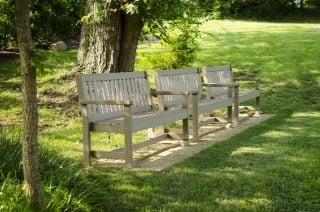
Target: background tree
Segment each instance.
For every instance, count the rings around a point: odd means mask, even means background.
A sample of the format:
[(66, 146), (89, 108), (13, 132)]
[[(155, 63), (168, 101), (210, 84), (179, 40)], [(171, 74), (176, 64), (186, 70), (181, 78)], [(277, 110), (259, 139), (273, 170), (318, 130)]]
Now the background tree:
[(152, 30), (156, 28), (161, 29), (165, 28), (167, 22), (190, 18), (199, 14), (198, 1), (184, 0), (165, 0), (161, 1), (155, 0), (125, 0), (119, 1), (111, 0), (88, 0), (86, 15), (83, 19), (83, 23), (80, 47), (78, 55), (78, 71), (86, 73), (121, 72), (134, 70), (135, 59), (138, 42), (141, 33), (144, 26), (148, 26)]
[(31, 35), (29, 15), (29, 0), (16, 0), (17, 24), (17, 42), (19, 47), (21, 68), (22, 85), (23, 107), (23, 111), (22, 113), (23, 117), (22, 154), (22, 158), (26, 193), (31, 204), (35, 206), (43, 206), (44, 198), (39, 169), (39, 151), (37, 137), (38, 139), (38, 113), (37, 96), (36, 73), (36, 69), (32, 66), (30, 62), (32, 50)]

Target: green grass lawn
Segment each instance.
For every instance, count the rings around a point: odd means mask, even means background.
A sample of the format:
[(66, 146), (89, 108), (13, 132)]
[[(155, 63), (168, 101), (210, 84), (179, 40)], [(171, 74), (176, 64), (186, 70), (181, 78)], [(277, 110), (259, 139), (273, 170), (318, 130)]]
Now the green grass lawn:
[[(40, 107), (40, 141), (42, 148), (43, 177), (49, 199), (53, 199), (50, 208), (89, 210), (153, 210), (228, 211), (320, 211), (320, 130), (320, 47), (320, 33), (314, 32), (314, 28), (320, 28), (319, 24), (274, 23), (235, 21), (210, 21), (202, 26), (201, 50), (194, 66), (211, 66), (231, 63), (237, 75), (258, 75), (263, 81), (262, 88), (263, 92), (262, 107), (264, 112), (277, 114), (273, 119), (254, 127), (223, 143), (218, 144), (163, 172), (134, 171), (102, 168), (94, 168), (90, 170), (83, 170), (80, 164), (82, 147), (81, 140), (81, 120), (78, 115), (74, 85), (74, 80), (67, 76), (75, 65), (76, 51), (61, 53), (39, 52), (34, 61), (38, 67), (38, 72)], [(21, 110), (20, 81), (16, 61), (0, 66), (0, 125), (19, 127)], [(113, 149), (123, 145), (121, 135), (95, 134), (95, 149)], [(0, 191), (0, 205), (10, 205), (17, 210), (24, 202), (24, 198), (18, 195), (12, 197), (12, 189), (17, 191), (18, 187), (1, 186)], [(21, 170), (7, 178), (11, 166), (3, 164), (12, 164), (12, 168), (20, 166), (13, 160), (9, 163), (10, 157), (16, 157), (0, 146), (0, 152), (6, 153), (8, 159), (0, 166), (2, 171), (1, 183), (10, 182), (14, 179), (21, 180)], [(142, 133), (135, 135), (136, 143), (146, 136)], [(12, 152), (19, 145), (13, 142)], [(149, 50), (142, 45), (140, 52)], [(139, 69), (145, 69), (137, 63)]]

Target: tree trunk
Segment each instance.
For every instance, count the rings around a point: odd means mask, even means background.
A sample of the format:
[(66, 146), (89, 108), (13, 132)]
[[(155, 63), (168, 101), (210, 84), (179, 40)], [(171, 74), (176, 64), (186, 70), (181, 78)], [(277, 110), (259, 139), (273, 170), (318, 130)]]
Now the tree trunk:
[(110, 5), (110, 3), (103, 3), (104, 5), (99, 4), (94, 0), (88, 0), (87, 9), (87, 14), (99, 14), (101, 15), (94, 15), (94, 20), (88, 23), (83, 23), (81, 37), (80, 47), (78, 55), (78, 71), (84, 73), (105, 73), (114, 72), (133, 71), (134, 69), (136, 51), (140, 34), (144, 25), (142, 19), (139, 15), (130, 15), (126, 14), (119, 9), (119, 5)]
[(122, 30), (120, 48), (120, 52), (118, 61), (118, 72), (134, 71), (135, 60), (136, 56), (136, 52), (140, 35), (143, 28), (143, 24), (142, 19), (139, 15), (134, 15), (122, 14)]
[(36, 75), (36, 70), (30, 63), (32, 49), (29, 14), (29, 0), (16, 0), (17, 20), (17, 42), (19, 47), (21, 68), (22, 85), (23, 107), (23, 119), (22, 126), (23, 124), (22, 147), (22, 158), (26, 193), (32, 206), (41, 207), (44, 201), (44, 197), (39, 170), (39, 151), (37, 138), (38, 130), (38, 111), (37, 98)]

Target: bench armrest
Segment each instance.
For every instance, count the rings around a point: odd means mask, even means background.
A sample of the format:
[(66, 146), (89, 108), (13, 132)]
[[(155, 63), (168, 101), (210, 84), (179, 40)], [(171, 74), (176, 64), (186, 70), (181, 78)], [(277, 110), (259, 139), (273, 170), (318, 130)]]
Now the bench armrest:
[(240, 84), (238, 83), (204, 83), (203, 86), (208, 87), (222, 87), (235, 88), (240, 86)]
[(132, 101), (128, 101), (114, 100), (79, 100), (79, 103), (82, 105), (94, 104), (97, 105), (122, 105), (127, 106), (132, 105)]
[(151, 95), (153, 96), (164, 95), (181, 95), (183, 96), (196, 95), (200, 93), (197, 91), (182, 92), (170, 91), (151, 91)]

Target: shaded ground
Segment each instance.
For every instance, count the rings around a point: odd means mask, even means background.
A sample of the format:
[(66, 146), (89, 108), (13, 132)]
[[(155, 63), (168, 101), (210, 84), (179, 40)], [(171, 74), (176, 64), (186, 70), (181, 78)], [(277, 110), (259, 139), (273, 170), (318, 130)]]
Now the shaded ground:
[(18, 53), (6, 52), (1, 52), (0, 50), (0, 63), (3, 63), (11, 61), (16, 59), (20, 56), (19, 55)]

